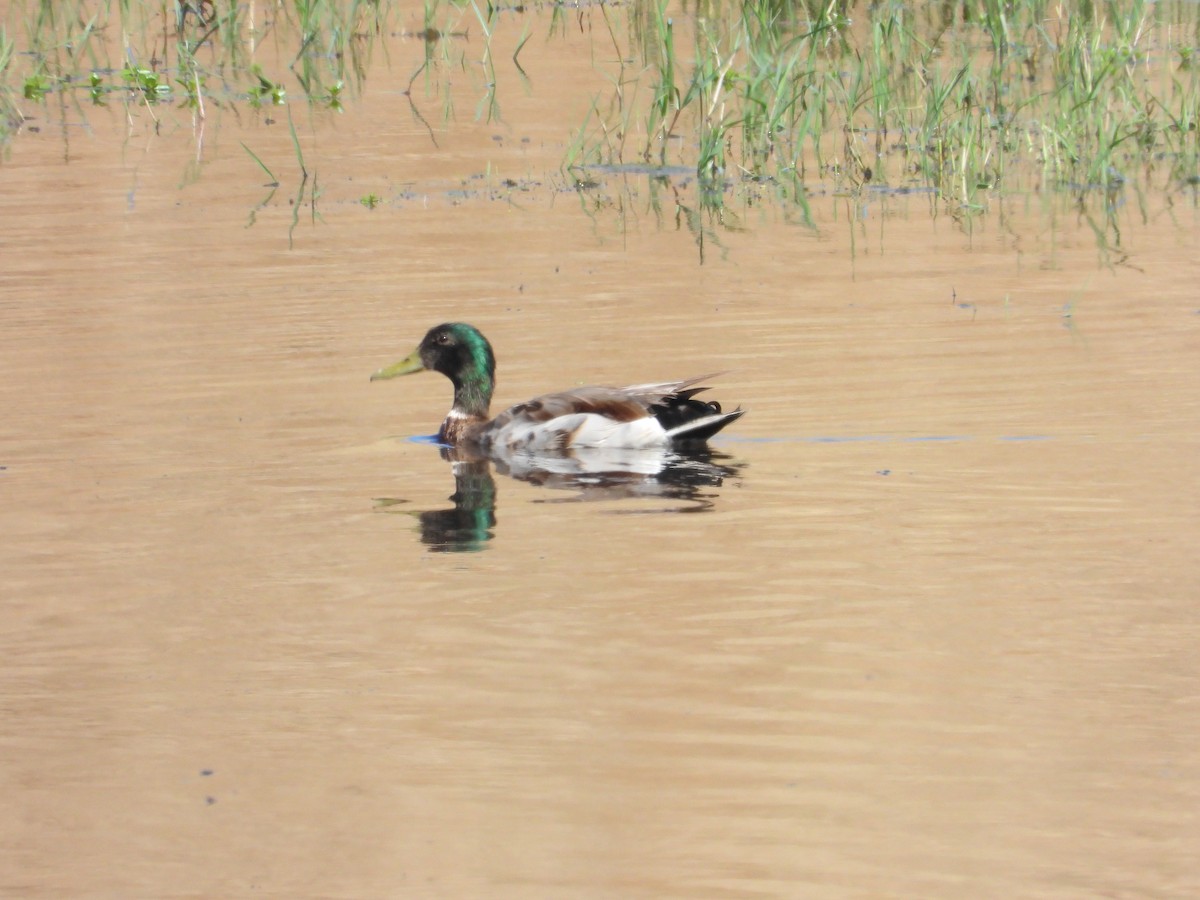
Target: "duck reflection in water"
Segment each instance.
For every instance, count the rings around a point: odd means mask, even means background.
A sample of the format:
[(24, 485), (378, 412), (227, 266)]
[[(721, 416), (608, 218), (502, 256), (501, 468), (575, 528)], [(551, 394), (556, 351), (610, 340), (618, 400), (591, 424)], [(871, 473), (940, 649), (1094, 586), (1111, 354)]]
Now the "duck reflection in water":
[[(483, 455), (468, 448), (440, 447), (441, 456), (450, 462), (455, 484), (451, 508), (414, 512), (420, 523), (421, 541), (437, 552), (480, 551), (495, 536), (497, 490), (493, 472), (545, 488), (573, 492), (569, 495), (535, 502), (563, 502), (641, 500), (654, 499), (669, 501), (669, 505), (622, 510), (632, 514), (705, 512), (713, 508), (716, 492), (726, 479), (738, 476), (744, 464), (733, 462), (731, 457), (703, 446), (688, 453), (658, 450), (623, 451), (578, 449), (567, 454), (521, 454), (505, 457)], [(377, 499), (378, 508), (391, 512), (403, 500)]]
[(710, 376), (624, 387), (582, 387), (536, 397), (489, 419), (489, 409), (495, 385), (495, 357), (491, 345), (477, 329), (464, 323), (448, 323), (431, 328), (416, 349), (405, 359), (372, 375), (372, 382), (428, 370), (443, 373), (454, 385), (454, 402), (435, 438), (453, 467), (456, 481), (455, 508), (420, 514), (424, 541), (441, 549), (478, 549), (490, 536), (495, 523), (495, 487), (488, 465), (509, 477), (548, 487), (575, 489), (577, 499), (615, 499), (621, 497), (665, 497), (693, 502), (690, 510), (707, 508), (712, 498), (701, 495), (701, 488), (718, 486), (737, 470), (707, 448), (704, 442), (745, 413), (740, 407), (725, 413), (718, 402), (695, 399), (705, 388), (696, 385)]

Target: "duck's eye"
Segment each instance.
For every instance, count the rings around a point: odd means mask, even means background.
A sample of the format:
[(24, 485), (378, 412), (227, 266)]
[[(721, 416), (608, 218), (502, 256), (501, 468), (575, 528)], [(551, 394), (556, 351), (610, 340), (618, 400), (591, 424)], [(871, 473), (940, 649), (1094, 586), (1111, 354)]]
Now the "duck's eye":
[(436, 343), (443, 345), (450, 343), (450, 337), (448, 333), (440, 333), (436, 335), (435, 340)]

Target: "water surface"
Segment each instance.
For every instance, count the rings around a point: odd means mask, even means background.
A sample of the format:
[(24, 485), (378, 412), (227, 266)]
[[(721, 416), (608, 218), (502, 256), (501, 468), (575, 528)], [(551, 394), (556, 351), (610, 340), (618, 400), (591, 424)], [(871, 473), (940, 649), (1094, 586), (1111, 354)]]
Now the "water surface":
[[(558, 172), (564, 128), (585, 106), (575, 75), (588, 70), (577, 40), (530, 41), (520, 57), (533, 87), (510, 95), (503, 126), (462, 116), (432, 143), (400, 92), (424, 48), (399, 36), (345, 115), (293, 113), (319, 192), (317, 221), (302, 197), (285, 121), (212, 114), (201, 137), (184, 123), (157, 135), (145, 114), (90, 110), (86, 122), (20, 135), (0, 170), (0, 480), (1, 668), (0, 778), (9, 811), (0, 825), (0, 894), (27, 897), (1188, 897), (1200, 892), (1200, 762), (1198, 566), (1200, 235), (1193, 199), (1182, 195), (1123, 211), (1119, 253), (1090, 224), (1033, 198), (1008, 197), (968, 228), (917, 195), (820, 196), (808, 228), (771, 203), (735, 209), (738, 228), (712, 226), (702, 264), (696, 235), (670, 204), (656, 215), (642, 174), (582, 196)], [(473, 552), (447, 553), (423, 539), (421, 514), (453, 508), (454, 471), (427, 442), (449, 403), (449, 383), (433, 374), (374, 385), (367, 378), (447, 318), (476, 323), (497, 347), (501, 405), (570, 384), (647, 382), (723, 369), (712, 396), (751, 410), (713, 444), (724, 475), (692, 497), (587, 495), (490, 471), (492, 519)], [(240, 141), (286, 175), (270, 201), (260, 172)], [(371, 211), (358, 201), (369, 190), (388, 201)]]

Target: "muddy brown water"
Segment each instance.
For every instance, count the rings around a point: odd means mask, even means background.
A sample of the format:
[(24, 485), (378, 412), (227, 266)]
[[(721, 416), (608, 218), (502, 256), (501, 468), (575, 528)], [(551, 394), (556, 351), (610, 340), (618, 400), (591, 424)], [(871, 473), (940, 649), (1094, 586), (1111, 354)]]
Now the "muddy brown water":
[[(545, 77), (569, 47), (532, 41), (522, 58), (539, 95), (511, 104), (511, 127), (461, 121), (432, 148), (385, 72), (342, 118), (318, 117), (300, 130), (322, 188), (317, 225), (304, 205), (288, 246), (295, 172), (250, 220), (267, 191), (240, 140), (286, 171), (291, 142), (283, 124), (212, 116), (201, 142), (185, 123), (156, 136), (144, 111), (89, 114), (89, 124), (20, 135), (0, 169), (0, 489), (1, 895), (15, 897), (1191, 897), (1200, 893), (1200, 579), (1197, 568), (1200, 381), (1200, 224), (1190, 199), (1126, 217), (1120, 254), (1100, 253), (1088, 222), (1016, 197), (967, 231), (920, 197), (818, 198), (813, 230), (794, 226), (771, 204), (739, 211), (744, 230), (722, 230), (700, 266), (693, 235), (644, 207), (592, 209), (551, 177), (579, 100), (567, 80)], [(478, 552), (444, 553), (424, 541), (419, 514), (453, 509), (454, 474), (433, 447), (409, 439), (434, 431), (449, 402), (449, 384), (433, 374), (371, 385), (368, 374), (406, 353), (432, 323), (468, 319), (492, 338), (500, 360), (499, 404), (577, 382), (642, 382), (723, 369), (712, 396), (751, 411), (714, 444), (726, 476), (685, 496), (587, 497), (494, 474), (494, 517)], [(388, 200), (373, 211), (357, 202), (369, 190)]]

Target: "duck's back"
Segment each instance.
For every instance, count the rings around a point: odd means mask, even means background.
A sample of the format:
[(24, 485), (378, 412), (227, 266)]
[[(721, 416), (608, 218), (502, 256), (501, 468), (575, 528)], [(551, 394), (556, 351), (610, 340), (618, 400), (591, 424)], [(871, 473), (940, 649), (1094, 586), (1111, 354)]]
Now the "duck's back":
[(619, 387), (589, 386), (543, 395), (510, 408), (498, 416), (483, 429), (479, 436), (480, 444), (505, 450), (549, 451), (560, 452), (576, 447), (618, 447), (635, 449), (666, 446), (695, 434), (695, 439), (704, 440), (741, 415), (741, 409), (722, 414), (720, 406), (690, 399), (699, 389), (685, 390), (709, 375), (680, 381)]

